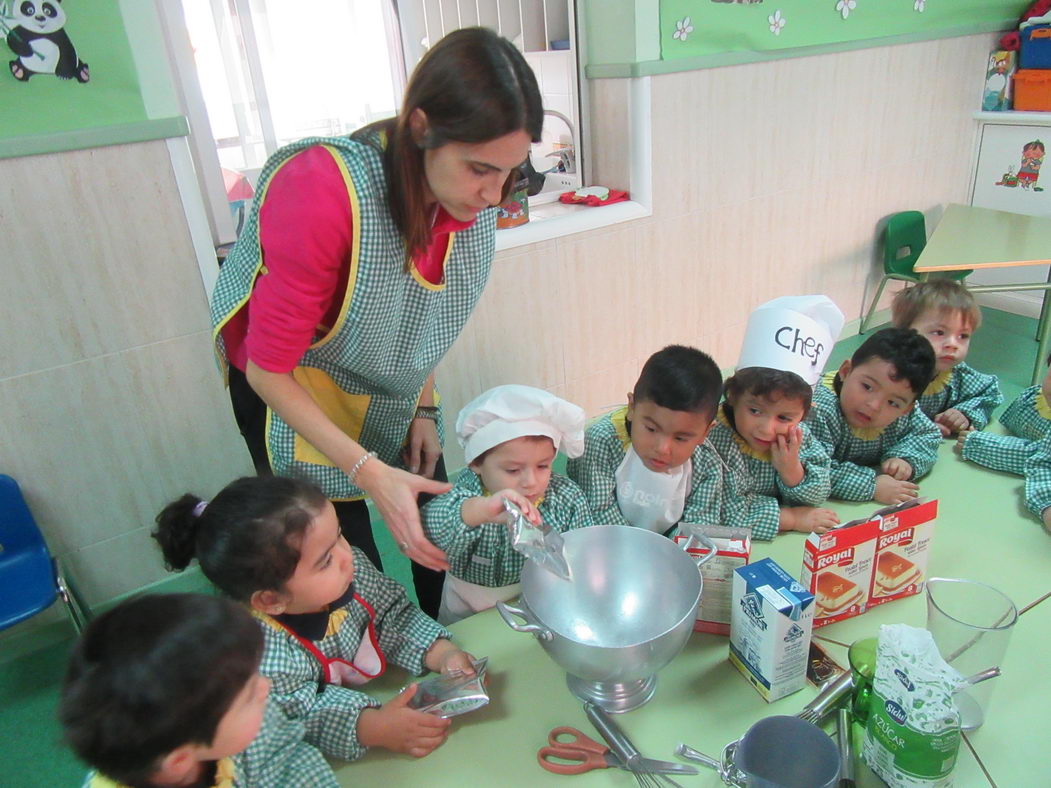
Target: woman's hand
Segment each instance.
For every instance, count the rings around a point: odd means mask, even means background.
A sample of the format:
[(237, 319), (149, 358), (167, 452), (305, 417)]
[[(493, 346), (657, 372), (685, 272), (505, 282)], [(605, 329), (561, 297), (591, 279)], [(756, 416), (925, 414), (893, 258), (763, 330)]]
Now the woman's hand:
[(431, 480), (387, 465), (374, 456), (362, 465), (356, 476), (355, 483), (371, 497), (399, 548), (409, 559), (434, 570), (441, 571), (449, 569), (445, 553), (428, 541), (422, 530), (417, 499), (420, 493), (441, 494), (451, 489), (452, 484)]
[(410, 423), (408, 431), (406, 446), (403, 450), (403, 460), (411, 473), (420, 475), (429, 479), (433, 478), (437, 462), (442, 452), (435, 421), (425, 418), (414, 418)]

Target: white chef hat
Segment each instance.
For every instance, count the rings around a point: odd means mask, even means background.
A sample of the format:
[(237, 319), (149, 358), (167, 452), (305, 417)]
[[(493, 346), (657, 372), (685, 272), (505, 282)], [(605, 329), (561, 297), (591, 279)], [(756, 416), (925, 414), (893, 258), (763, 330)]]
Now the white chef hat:
[(465, 459), (469, 463), (493, 447), (519, 437), (530, 436), (546, 436), (570, 458), (578, 457), (583, 453), (585, 416), (583, 409), (546, 391), (529, 386), (512, 384), (495, 387), (478, 396), (460, 411), (456, 424), (457, 439), (465, 451)]
[(812, 386), (818, 381), (845, 321), (844, 315), (830, 299), (822, 295), (780, 297), (760, 305), (750, 315), (737, 368), (764, 367), (796, 373)]

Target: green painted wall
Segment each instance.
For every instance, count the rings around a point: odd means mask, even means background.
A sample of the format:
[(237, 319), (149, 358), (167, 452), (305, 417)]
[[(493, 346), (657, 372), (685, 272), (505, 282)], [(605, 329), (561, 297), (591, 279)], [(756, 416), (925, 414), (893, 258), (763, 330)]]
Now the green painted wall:
[(590, 77), (640, 76), (827, 52), (1012, 29), (1030, 0), (765, 0), (755, 3), (715, 2), (711, 0), (582, 0), (582, 23), (586, 32), (586, 74)]

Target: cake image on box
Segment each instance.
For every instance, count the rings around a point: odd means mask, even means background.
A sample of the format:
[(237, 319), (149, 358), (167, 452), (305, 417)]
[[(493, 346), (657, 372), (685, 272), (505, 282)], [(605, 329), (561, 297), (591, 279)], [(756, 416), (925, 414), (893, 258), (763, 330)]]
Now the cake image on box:
[(872, 593), (874, 597), (896, 594), (906, 588), (910, 583), (914, 583), (922, 579), (922, 572), (916, 564), (892, 550), (884, 550), (877, 559)]
[(815, 597), (817, 604), (817, 614), (823, 616), (835, 615), (843, 611), (852, 605), (857, 604), (864, 600), (865, 596), (864, 590), (856, 583), (832, 571), (820, 574), (816, 583)]

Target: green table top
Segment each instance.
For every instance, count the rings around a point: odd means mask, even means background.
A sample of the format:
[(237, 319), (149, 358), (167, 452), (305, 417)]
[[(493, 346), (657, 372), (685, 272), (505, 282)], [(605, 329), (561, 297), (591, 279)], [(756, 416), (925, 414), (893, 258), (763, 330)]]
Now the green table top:
[[(335, 765), (342, 785), (514, 786), (559, 785), (568, 786), (634, 786), (632, 775), (612, 768), (572, 777), (553, 776), (539, 767), (535, 756), (552, 726), (572, 725), (598, 740), (578, 701), (566, 690), (564, 675), (532, 636), (512, 632), (492, 609), (452, 626), (457, 642), (477, 656), (490, 657), (492, 702), (487, 708), (454, 720), (449, 741), (423, 760), (374, 750), (359, 762)], [(963, 577), (989, 583), (1008, 594), (1020, 609), (1051, 591), (1051, 539), (1025, 511), (1021, 499), (1022, 479), (973, 466), (952, 453), (953, 441), (943, 441), (939, 463), (921, 485), (922, 496), (939, 498), (939, 515), (930, 558), (929, 576)], [(681, 741), (713, 756), (763, 716), (797, 713), (816, 692), (810, 687), (768, 705), (728, 662), (728, 639), (694, 632), (682, 653), (658, 675), (657, 695), (645, 706), (616, 718), (644, 756), (672, 761), (675, 745)], [(1051, 786), (1051, 765), (1042, 731), (1051, 703), (1051, 680), (1032, 668), (1048, 664), (1037, 656), (1051, 641), (1051, 599), (1022, 614), (1016, 626), (984, 727), (965, 736), (955, 773), (956, 786)], [(926, 599), (919, 595), (876, 607), (864, 615), (815, 630), (815, 635), (833, 658), (846, 667), (846, 643), (876, 634), (880, 624), (902, 622), (917, 626), (926, 624)], [(769, 543), (753, 543), (752, 561), (769, 556), (798, 577), (805, 535), (790, 532)], [(411, 678), (394, 669), (367, 687), (377, 697), (385, 701)], [(714, 772), (701, 767), (699, 776), (676, 776), (680, 785), (710, 788), (723, 784)], [(876, 505), (832, 502), (844, 521), (869, 513)], [(883, 784), (859, 762), (857, 779), (862, 787)], [(985, 777), (983, 765), (995, 783)]]
[(1034, 265), (1051, 263), (1051, 219), (957, 204), (949, 204), (917, 261), (914, 270), (920, 273), (929, 272)]

